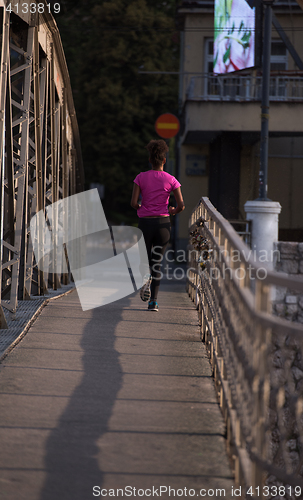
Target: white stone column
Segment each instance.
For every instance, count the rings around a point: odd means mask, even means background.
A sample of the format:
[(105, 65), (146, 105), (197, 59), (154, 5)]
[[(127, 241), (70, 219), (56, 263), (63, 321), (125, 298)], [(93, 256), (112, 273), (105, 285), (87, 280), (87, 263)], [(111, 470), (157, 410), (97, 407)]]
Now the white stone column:
[(247, 220), (251, 220), (251, 240), (252, 254), (253, 258), (256, 258), (258, 264), (270, 270), (274, 270), (274, 243), (278, 241), (278, 230), (279, 216), (282, 207), (279, 202), (254, 200), (252, 201), (247, 201), (244, 206)]

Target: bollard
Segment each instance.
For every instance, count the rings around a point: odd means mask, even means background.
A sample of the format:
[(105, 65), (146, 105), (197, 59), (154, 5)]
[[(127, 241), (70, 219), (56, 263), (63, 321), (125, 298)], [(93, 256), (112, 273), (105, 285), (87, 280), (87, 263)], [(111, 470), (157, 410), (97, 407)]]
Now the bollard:
[(274, 247), (274, 242), (278, 241), (278, 231), (279, 215), (281, 211), (281, 206), (279, 202), (253, 200), (255, 201), (247, 201), (244, 206), (247, 220), (252, 220), (251, 237), (251, 247), (253, 251), (252, 256), (256, 255), (256, 263), (270, 270), (274, 269), (273, 255)]

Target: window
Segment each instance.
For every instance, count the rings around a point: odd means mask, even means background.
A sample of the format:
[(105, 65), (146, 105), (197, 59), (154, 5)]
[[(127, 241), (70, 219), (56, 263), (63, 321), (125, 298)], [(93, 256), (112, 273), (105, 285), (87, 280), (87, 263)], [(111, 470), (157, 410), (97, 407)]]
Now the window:
[(213, 71), (213, 40), (211, 39), (206, 39), (206, 43), (205, 44), (206, 48), (205, 53), (205, 73), (212, 73)]
[(213, 39), (205, 39), (205, 43), (204, 66), (204, 71), (205, 75), (204, 80), (204, 92), (205, 96), (215, 95), (219, 95), (219, 87), (218, 89), (219, 83), (216, 77), (212, 76), (213, 72)]
[(271, 50), (270, 67), (271, 71), (276, 71), (287, 70), (288, 57), (287, 50), (287, 49), (283, 42), (279, 40), (272, 40), (271, 46)]
[[(271, 47), (270, 70), (273, 71), (282, 71), (287, 70), (288, 62), (288, 55), (287, 48), (281, 40), (272, 40)], [(286, 94), (286, 88), (285, 81), (283, 77), (275, 76), (270, 77), (270, 96), (277, 98), (285, 98)]]

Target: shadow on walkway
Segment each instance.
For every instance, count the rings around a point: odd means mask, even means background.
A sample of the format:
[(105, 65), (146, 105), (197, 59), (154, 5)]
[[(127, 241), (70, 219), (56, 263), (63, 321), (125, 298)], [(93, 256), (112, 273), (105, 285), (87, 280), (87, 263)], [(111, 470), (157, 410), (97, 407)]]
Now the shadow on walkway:
[[(87, 323), (81, 342), (81, 346), (84, 352), (82, 359), (84, 374), (80, 384), (73, 393), (67, 407), (61, 417), (57, 426), (51, 433), (47, 441), (45, 453), (45, 465), (47, 476), (40, 498), (42, 500), (84, 500), (92, 496), (92, 489), (96, 481), (102, 486), (102, 475), (97, 459), (97, 441), (107, 430), (108, 423), (117, 394), (121, 387), (122, 379), (122, 373), (119, 361), (119, 356), (114, 347), (116, 326), (121, 320), (122, 308), (118, 302), (105, 307), (93, 310), (91, 320)], [(127, 305), (127, 299), (123, 299), (123, 306)]]
[(22, 341), (0, 365), (0, 472), (1, 500), (83, 500), (93, 498), (93, 487), (109, 489), (123, 488), (130, 485), (138, 489), (164, 485), (179, 488), (225, 488), (227, 500), (233, 481), (225, 449), (225, 427), (217, 402), (209, 361), (203, 345), (200, 341), (195, 308), (184, 291), (184, 282), (167, 278), (161, 284), (159, 298), (159, 313), (149, 312), (137, 293), (106, 306), (83, 312), (75, 292), (48, 304)]

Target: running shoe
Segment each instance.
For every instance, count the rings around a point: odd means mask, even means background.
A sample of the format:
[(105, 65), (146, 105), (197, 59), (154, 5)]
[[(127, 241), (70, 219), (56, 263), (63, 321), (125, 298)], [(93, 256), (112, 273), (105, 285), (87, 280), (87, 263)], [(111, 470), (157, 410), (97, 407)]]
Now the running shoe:
[(148, 305), (148, 310), (149, 310), (153, 311), (158, 312), (159, 308), (159, 307), (156, 301), (150, 301)]
[(152, 277), (150, 274), (146, 274), (143, 279), (143, 285), (141, 288), (140, 292), (140, 296), (141, 300), (145, 302), (149, 300), (151, 296), (151, 288), (150, 290), (151, 285)]

